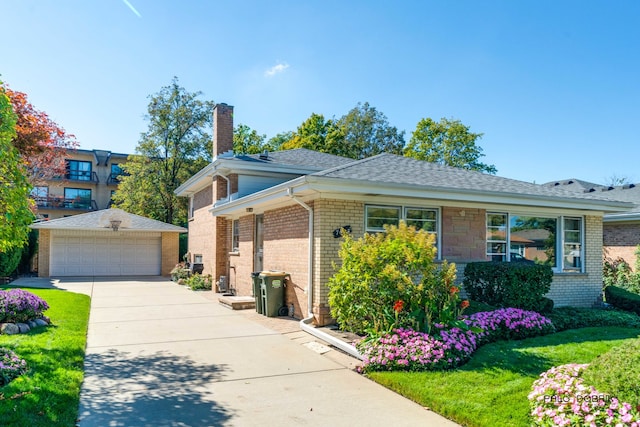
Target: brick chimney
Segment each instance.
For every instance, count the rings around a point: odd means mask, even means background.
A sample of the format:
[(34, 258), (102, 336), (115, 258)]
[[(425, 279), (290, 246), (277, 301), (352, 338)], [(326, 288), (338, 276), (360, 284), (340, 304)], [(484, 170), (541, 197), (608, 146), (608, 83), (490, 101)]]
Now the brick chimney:
[(224, 103), (214, 105), (213, 116), (213, 157), (219, 156), (221, 154), (233, 149), (233, 107)]

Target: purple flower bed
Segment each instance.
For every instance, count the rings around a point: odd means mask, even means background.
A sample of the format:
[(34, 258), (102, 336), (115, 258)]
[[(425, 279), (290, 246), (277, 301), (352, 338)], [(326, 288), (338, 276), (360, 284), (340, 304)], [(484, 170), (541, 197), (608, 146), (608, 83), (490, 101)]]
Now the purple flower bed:
[(42, 316), (43, 312), (49, 308), (48, 304), (41, 298), (29, 292), (19, 289), (12, 289), (8, 290), (0, 290), (0, 323), (19, 323), (38, 318)]
[(540, 378), (533, 383), (533, 390), (528, 396), (532, 411), (533, 425), (542, 426), (571, 426), (576, 425), (593, 427), (607, 425), (640, 427), (640, 413), (629, 404), (596, 390), (593, 386), (585, 386), (580, 376), (580, 372), (588, 366), (587, 364), (568, 364), (555, 367), (541, 374)]
[(480, 312), (464, 318), (464, 322), (469, 326), (470, 330), (436, 324), (432, 335), (407, 329), (397, 329), (379, 338), (361, 341), (356, 345), (363, 357), (363, 365), (360, 371), (406, 370), (410, 371), (451, 369), (467, 362), (475, 350), (482, 344), (502, 339), (521, 339), (550, 333), (556, 331), (551, 321), (538, 313), (514, 308), (507, 308), (488, 312)]
[(20, 358), (12, 351), (6, 348), (0, 347), (0, 387), (1, 387), (7, 384), (15, 378), (26, 373), (27, 369), (26, 361)]
[(469, 316), (465, 316), (465, 322), (470, 326), (479, 328), (484, 330), (477, 335), (482, 344), (499, 340), (505, 340), (522, 339), (535, 336), (543, 335), (555, 332), (555, 328), (549, 319), (536, 312), (513, 308), (502, 308), (494, 311), (486, 312), (479, 312)]

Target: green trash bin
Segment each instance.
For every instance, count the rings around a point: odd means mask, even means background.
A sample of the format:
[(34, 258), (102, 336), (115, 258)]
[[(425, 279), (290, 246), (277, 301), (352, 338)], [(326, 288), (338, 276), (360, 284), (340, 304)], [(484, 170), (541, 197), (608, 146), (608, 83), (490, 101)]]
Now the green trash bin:
[(264, 271), (259, 274), (260, 282), (260, 297), (264, 315), (268, 317), (277, 317), (279, 311), (284, 305), (284, 298), (285, 278), (288, 274), (281, 271)]
[(264, 314), (264, 309), (263, 300), (261, 296), (261, 283), (262, 279), (260, 277), (260, 272), (252, 272), (251, 274), (253, 285), (253, 294), (255, 301), (255, 308), (256, 312), (260, 314)]

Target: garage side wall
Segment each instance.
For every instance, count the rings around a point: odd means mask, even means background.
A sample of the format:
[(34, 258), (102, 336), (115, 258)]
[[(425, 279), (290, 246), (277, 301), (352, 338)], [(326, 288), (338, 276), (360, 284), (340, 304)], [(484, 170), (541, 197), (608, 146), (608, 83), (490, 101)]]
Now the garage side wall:
[(170, 275), (171, 271), (179, 261), (179, 233), (162, 233), (161, 238), (161, 275), (166, 276)]
[(49, 277), (50, 258), (50, 242), (51, 230), (41, 229), (39, 232), (38, 261), (38, 277)]

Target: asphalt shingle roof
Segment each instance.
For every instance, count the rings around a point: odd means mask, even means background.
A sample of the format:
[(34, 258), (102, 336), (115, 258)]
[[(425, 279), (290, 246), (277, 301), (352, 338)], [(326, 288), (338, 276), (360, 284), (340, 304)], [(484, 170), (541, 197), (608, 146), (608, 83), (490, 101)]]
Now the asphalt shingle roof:
[(185, 228), (129, 213), (119, 209), (111, 208), (77, 215), (40, 222), (32, 224), (32, 228), (39, 229), (65, 229), (88, 230), (111, 230), (110, 220), (114, 219), (122, 221), (120, 225), (120, 231), (144, 231), (167, 232), (188, 232)]
[(306, 166), (316, 168), (319, 170), (331, 168), (353, 162), (355, 160), (352, 159), (330, 154), (313, 151), (308, 149), (301, 148), (297, 149), (269, 152), (267, 157), (263, 158), (260, 154), (242, 155), (236, 156), (232, 159), (257, 163), (276, 165)]
[(543, 185), (553, 188), (580, 193), (585, 193), (602, 196), (608, 199), (634, 203), (636, 206), (628, 212), (640, 212), (640, 184), (628, 184), (620, 186), (606, 186), (576, 179), (565, 179), (567, 180), (552, 181)]
[(506, 193), (548, 197), (560, 197), (569, 199), (616, 200), (610, 197), (604, 197), (600, 194), (586, 193), (579, 194), (574, 191), (560, 189), (497, 176), (479, 172), (466, 170), (391, 154), (385, 153), (372, 157), (312, 174), (312, 176), (320, 176), (372, 182), (412, 185), (466, 191)]

